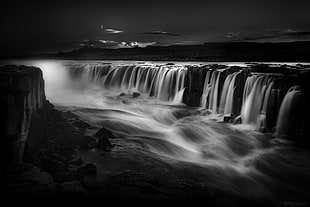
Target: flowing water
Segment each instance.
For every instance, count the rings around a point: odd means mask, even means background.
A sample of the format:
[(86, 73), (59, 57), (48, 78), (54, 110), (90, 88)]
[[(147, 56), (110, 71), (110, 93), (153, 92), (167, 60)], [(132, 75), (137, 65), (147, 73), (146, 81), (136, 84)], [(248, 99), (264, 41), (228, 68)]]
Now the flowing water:
[[(210, 187), (221, 191), (234, 193), (249, 198), (263, 198), (277, 202), (283, 202), (283, 197), (289, 201), (294, 198), (308, 198), (310, 190), (310, 161), (308, 152), (295, 147), (291, 142), (277, 138), (271, 139), (271, 133), (262, 133), (255, 130), (257, 118), (267, 114), (271, 104), (275, 105), (277, 110), (285, 111), (289, 103), (285, 104), (280, 108), (281, 101), (268, 102), (271, 97), (274, 101), (279, 99), (278, 90), (274, 90), (274, 79), (270, 76), (255, 74), (246, 78), (244, 88), (241, 92), (240, 109), (236, 110), (235, 92), (237, 85), (241, 81), (242, 71), (237, 71), (227, 75), (223, 82), (222, 91), (218, 89), (226, 69), (207, 72), (203, 88), (203, 93), (200, 101), (201, 107), (188, 107), (182, 102), (185, 88), (186, 64), (167, 65), (160, 63), (128, 63), (118, 62), (108, 63), (92, 61), (58, 61), (27, 61), (22, 64), (39, 66), (43, 71), (46, 87), (46, 97), (57, 106), (65, 107), (72, 110), (86, 121), (99, 128), (103, 125), (119, 137), (136, 142), (142, 143), (145, 149), (165, 162), (172, 164), (177, 163), (189, 163), (202, 169), (204, 177)], [(243, 117), (244, 124), (228, 124), (222, 122), (223, 114), (238, 113)], [(292, 101), (291, 97), (300, 100), (297, 89), (291, 91), (288, 97), (285, 97), (284, 103)], [(280, 128), (278, 134), (284, 131)], [(264, 122), (266, 128), (270, 127)], [(276, 119), (270, 122), (276, 123)]]

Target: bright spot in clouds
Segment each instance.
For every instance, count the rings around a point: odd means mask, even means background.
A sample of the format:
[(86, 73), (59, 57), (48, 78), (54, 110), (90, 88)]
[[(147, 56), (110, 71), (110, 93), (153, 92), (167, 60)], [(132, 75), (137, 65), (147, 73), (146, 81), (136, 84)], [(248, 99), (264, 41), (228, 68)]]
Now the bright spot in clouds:
[(104, 32), (111, 34), (118, 34), (124, 32), (122, 30), (118, 30), (110, 28), (106, 28), (108, 29), (104, 29)]

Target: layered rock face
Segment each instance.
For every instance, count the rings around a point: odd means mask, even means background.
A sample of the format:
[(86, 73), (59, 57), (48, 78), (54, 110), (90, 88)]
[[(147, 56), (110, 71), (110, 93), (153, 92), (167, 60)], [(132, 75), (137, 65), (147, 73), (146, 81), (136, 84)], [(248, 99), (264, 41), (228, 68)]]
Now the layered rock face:
[[(77, 182), (73, 187), (80, 186), (80, 181), (83, 180), (83, 175), (96, 174), (96, 166), (92, 164), (87, 164), (77, 170), (70, 170), (68, 165), (83, 165), (83, 160), (73, 161), (73, 154), (82, 146), (87, 145), (90, 149), (94, 147), (108, 150), (112, 147), (105, 132), (92, 136), (84, 137), (85, 130), (92, 126), (82, 121), (75, 115), (70, 112), (62, 112), (55, 109), (53, 105), (46, 100), (44, 89), (44, 81), (40, 68), (21, 66), (4, 66), (0, 68), (0, 99), (1, 97), (0, 117), (2, 122), (0, 131), (2, 140), (0, 152), (2, 166), (0, 169), (1, 186), (8, 195), (8, 197), (15, 197), (27, 199), (36, 198), (61, 197), (62, 189), (72, 186), (65, 182)], [(73, 189), (69, 189), (70, 193)]]
[(9, 151), (9, 158), (8, 162), (17, 164), (22, 162), (22, 158), (24, 151), (24, 147), (27, 140), (32, 118), (36, 113), (46, 105), (46, 101), (44, 89), (44, 82), (40, 68), (20, 66), (5, 66), (0, 68), (0, 81), (1, 117), (3, 125), (1, 130), (2, 136), (7, 144), (5, 147), (5, 151)]

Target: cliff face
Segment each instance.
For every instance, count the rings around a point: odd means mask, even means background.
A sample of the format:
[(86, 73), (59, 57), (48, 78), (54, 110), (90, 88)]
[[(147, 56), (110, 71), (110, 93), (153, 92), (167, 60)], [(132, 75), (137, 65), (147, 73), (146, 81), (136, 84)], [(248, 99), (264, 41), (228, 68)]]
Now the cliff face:
[(16, 164), (21, 163), (24, 151), (24, 147), (27, 140), (32, 117), (47, 104), (44, 89), (44, 82), (41, 70), (39, 68), (22, 66), (4, 66), (0, 68), (0, 86), (1, 114), (2, 126), (1, 133), (4, 138), (6, 143), (4, 151), (8, 152), (7, 156), (8, 158), (7, 162), (10, 164)]

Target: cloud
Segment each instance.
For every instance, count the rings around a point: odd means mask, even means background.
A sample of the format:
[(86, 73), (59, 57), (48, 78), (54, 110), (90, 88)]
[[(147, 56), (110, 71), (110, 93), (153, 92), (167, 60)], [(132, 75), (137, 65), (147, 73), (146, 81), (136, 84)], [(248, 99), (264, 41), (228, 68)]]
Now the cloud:
[(163, 31), (153, 31), (149, 32), (145, 32), (141, 34), (154, 35), (159, 35), (174, 36), (179, 36), (179, 34), (171, 33)]
[(153, 45), (158, 44), (157, 42), (136, 42), (138, 41), (119, 42), (111, 40), (84, 40), (80, 42), (80, 46), (83, 47), (89, 47), (106, 49), (110, 49), (127, 48), (142, 48)]
[(305, 35), (310, 36), (310, 31), (301, 31), (291, 30), (289, 29), (283, 32), (283, 35), (288, 36), (301, 36)]
[(299, 31), (290, 29), (282, 30), (284, 29), (280, 30), (274, 29), (276, 30), (267, 30), (264, 32), (260, 34), (251, 34), (243, 36), (243, 40), (250, 41), (269, 41), (273, 42), (282, 41), (291, 41), (306, 40), (310, 40), (310, 31)]
[(105, 28), (107, 29), (103, 29), (104, 32), (110, 34), (117, 34), (122, 33), (125, 31), (110, 28)]
[(131, 48), (138, 47), (142, 48), (153, 45), (157, 44), (157, 42), (138, 42), (134, 41), (132, 42), (121, 42), (119, 45), (120, 48)]

